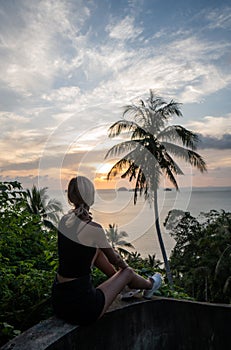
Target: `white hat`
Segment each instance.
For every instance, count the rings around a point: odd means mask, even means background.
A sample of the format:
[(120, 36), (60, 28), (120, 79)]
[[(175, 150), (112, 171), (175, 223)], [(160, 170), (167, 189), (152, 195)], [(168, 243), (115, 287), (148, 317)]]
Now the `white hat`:
[(94, 202), (95, 190), (93, 183), (86, 177), (82, 176), (77, 176), (77, 186), (80, 194), (83, 200), (89, 207), (93, 205)]

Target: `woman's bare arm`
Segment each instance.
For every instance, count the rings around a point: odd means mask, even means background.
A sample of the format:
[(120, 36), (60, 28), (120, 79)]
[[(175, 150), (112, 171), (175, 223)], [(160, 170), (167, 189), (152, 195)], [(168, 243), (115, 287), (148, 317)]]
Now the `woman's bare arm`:
[(116, 267), (117, 268), (125, 269), (128, 265), (121, 257), (113, 248), (101, 248), (101, 249), (108, 259), (110, 263)]

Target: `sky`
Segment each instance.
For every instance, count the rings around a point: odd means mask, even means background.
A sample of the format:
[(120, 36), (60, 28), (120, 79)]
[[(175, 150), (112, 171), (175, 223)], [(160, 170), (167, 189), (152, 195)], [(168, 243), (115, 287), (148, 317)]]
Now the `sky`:
[(204, 175), (188, 166), (184, 168), (185, 175), (179, 179), (180, 186), (202, 187), (209, 186), (231, 186), (230, 176), (231, 164), (230, 149), (231, 145), (231, 3), (227, 0), (168, 0), (32, 0), (0, 0), (0, 118), (1, 122), (0, 145), (0, 181), (18, 180), (26, 187), (36, 186), (57, 189), (64, 189), (69, 179), (77, 174), (87, 176), (93, 180), (97, 188), (116, 188), (128, 184), (125, 180), (105, 181), (105, 175), (115, 160), (104, 160), (106, 152), (113, 144), (107, 133), (109, 125), (122, 118), (123, 107), (137, 98), (147, 98), (150, 88), (167, 101), (174, 100), (181, 103), (183, 118), (175, 118), (172, 123), (181, 125), (200, 135), (201, 140), (198, 150), (206, 162), (208, 170)]

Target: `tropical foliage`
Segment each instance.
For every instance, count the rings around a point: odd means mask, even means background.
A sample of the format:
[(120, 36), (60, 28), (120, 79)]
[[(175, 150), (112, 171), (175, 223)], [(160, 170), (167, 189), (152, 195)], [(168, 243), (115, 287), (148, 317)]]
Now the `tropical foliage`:
[(138, 192), (154, 203), (155, 221), (157, 234), (170, 285), (173, 284), (170, 268), (160, 228), (159, 221), (157, 190), (159, 186), (161, 177), (166, 176), (173, 186), (178, 190), (177, 175), (183, 175), (183, 171), (173, 158), (173, 156), (184, 161), (192, 166), (197, 168), (203, 173), (206, 169), (205, 162), (199, 154), (195, 152), (199, 136), (179, 125), (169, 125), (170, 119), (174, 116), (180, 117), (182, 114), (180, 108), (180, 104), (172, 100), (168, 103), (160, 97), (156, 96), (152, 90), (150, 90), (150, 97), (146, 100), (142, 99), (135, 103), (125, 106), (123, 114), (124, 119), (118, 121), (109, 128), (109, 137), (113, 138), (125, 134), (127, 140), (119, 143), (112, 147), (106, 154), (106, 158), (118, 156), (122, 156), (122, 158), (114, 164), (108, 174), (108, 179), (113, 177), (122, 172), (121, 178), (127, 178), (131, 181), (135, 181), (134, 198), (134, 203), (136, 204)]
[(123, 247), (134, 248), (132, 244), (128, 242), (123, 238), (128, 237), (128, 234), (124, 231), (120, 231), (119, 232), (118, 227), (114, 222), (113, 224), (109, 224), (109, 228), (105, 230), (106, 232), (106, 236), (111, 245), (114, 249), (118, 250), (119, 253), (124, 256), (128, 256), (130, 252)]
[(176, 244), (172, 252), (170, 259), (175, 282), (179, 286), (183, 288), (187, 293), (197, 300), (222, 303), (231, 303), (231, 213), (212, 210), (208, 213), (203, 213), (197, 218), (191, 216), (189, 212), (175, 210), (170, 212), (165, 222), (166, 227), (174, 238), (176, 240)]
[(44, 225), (42, 215), (32, 213), (28, 210), (27, 193), (18, 182), (0, 182), (0, 268), (1, 272), (0, 277), (0, 324), (1, 328), (0, 337), (0, 345), (13, 336), (44, 318), (50, 316), (50, 305), (49, 301), (50, 291), (56, 267), (56, 229), (47, 229)]
[(59, 216), (62, 212), (62, 204), (58, 201), (55, 199), (50, 199), (47, 193), (48, 188), (46, 187), (39, 189), (34, 185), (33, 186), (31, 190), (27, 189), (26, 194), (27, 192), (27, 203), (28, 211), (34, 214), (35, 214), (39, 215), (42, 219), (44, 224), (47, 228), (53, 228), (58, 225), (57, 224), (59, 217)]
[[(51, 316), (52, 312), (50, 301), (50, 292), (57, 267), (57, 233), (55, 229), (48, 228), (44, 225), (42, 216), (29, 212), (27, 204), (27, 193), (18, 182), (0, 182), (0, 346), (8, 340), (36, 323)], [(202, 215), (198, 220), (187, 213), (177, 211), (173, 217), (169, 215), (166, 225), (171, 231), (176, 241), (176, 245), (171, 256), (175, 285), (174, 291), (169, 288), (160, 262), (154, 255), (143, 258), (139, 252), (131, 252), (126, 256), (126, 260), (140, 275), (149, 276), (155, 270), (163, 274), (164, 282), (158, 294), (167, 297), (214, 301), (224, 303), (230, 303), (231, 249), (230, 213), (213, 211)], [(102, 283), (107, 277), (96, 268), (93, 269), (93, 280), (95, 285)], [(116, 228), (116, 224), (111, 224), (112, 228)]]

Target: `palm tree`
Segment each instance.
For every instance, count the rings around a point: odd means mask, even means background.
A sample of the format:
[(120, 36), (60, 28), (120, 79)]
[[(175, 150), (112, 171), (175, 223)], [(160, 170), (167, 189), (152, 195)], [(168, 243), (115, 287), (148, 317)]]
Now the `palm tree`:
[(159, 259), (157, 259), (155, 254), (151, 255), (149, 254), (147, 258), (146, 259), (146, 260), (148, 264), (148, 266), (150, 266), (152, 268), (159, 268), (162, 263)]
[(121, 247), (125, 247), (134, 248), (134, 246), (130, 243), (123, 239), (126, 237), (128, 237), (128, 234), (124, 231), (118, 231), (118, 226), (113, 223), (114, 224), (109, 224), (109, 229), (106, 229), (106, 235), (108, 240), (111, 244), (114, 249), (116, 249), (125, 256), (129, 255), (130, 253), (125, 249)]
[(197, 168), (202, 172), (206, 171), (206, 166), (205, 162), (199, 154), (195, 152), (197, 143), (199, 140), (196, 134), (179, 125), (167, 125), (171, 117), (176, 116), (182, 116), (180, 105), (172, 100), (168, 103), (154, 94), (153, 90), (150, 90), (150, 97), (146, 100), (140, 100), (136, 103), (125, 106), (123, 114), (124, 119), (118, 121), (109, 128), (109, 137), (116, 137), (124, 133), (129, 139), (119, 143), (112, 147), (107, 153), (105, 158), (113, 157), (124, 154), (120, 160), (116, 162), (107, 175), (108, 180), (118, 174), (118, 172), (122, 172), (121, 178), (129, 177), (129, 181), (135, 180), (134, 199), (134, 204), (136, 204), (138, 191), (144, 195), (145, 199), (149, 199), (154, 205), (155, 225), (169, 283), (173, 286), (172, 277), (166, 252), (163, 241), (159, 223), (158, 202), (157, 190), (159, 186), (160, 180), (163, 175), (167, 177), (175, 188), (178, 190), (176, 175), (182, 175), (183, 172), (171, 156), (175, 156), (183, 160), (192, 166)]
[(27, 189), (26, 194), (27, 192), (27, 207), (29, 211), (30, 212), (34, 214), (40, 215), (42, 219), (45, 226), (49, 228), (54, 228), (57, 223), (59, 219), (59, 216), (62, 212), (62, 203), (55, 199), (49, 199), (49, 197), (46, 192), (48, 188), (46, 187), (39, 189), (38, 190), (34, 184), (31, 190)]

